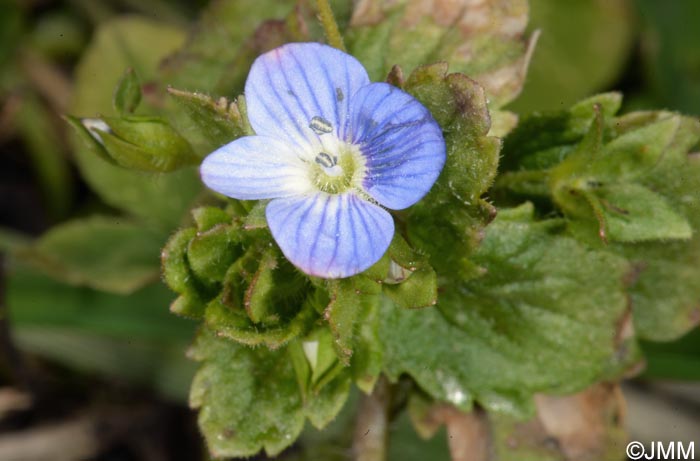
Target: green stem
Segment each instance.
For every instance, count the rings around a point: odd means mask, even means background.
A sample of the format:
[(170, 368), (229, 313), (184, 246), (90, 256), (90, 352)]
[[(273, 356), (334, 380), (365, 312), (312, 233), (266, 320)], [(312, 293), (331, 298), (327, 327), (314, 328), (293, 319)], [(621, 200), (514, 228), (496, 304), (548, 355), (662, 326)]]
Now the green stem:
[(342, 36), (340, 33), (339, 29), (328, 0), (316, 0), (318, 12), (318, 16), (329, 44), (334, 47), (342, 51), (346, 51)]
[(391, 387), (386, 378), (380, 376), (371, 395), (363, 395), (356, 420), (353, 444), (354, 461), (386, 461), (388, 448), (389, 409), (391, 401)]

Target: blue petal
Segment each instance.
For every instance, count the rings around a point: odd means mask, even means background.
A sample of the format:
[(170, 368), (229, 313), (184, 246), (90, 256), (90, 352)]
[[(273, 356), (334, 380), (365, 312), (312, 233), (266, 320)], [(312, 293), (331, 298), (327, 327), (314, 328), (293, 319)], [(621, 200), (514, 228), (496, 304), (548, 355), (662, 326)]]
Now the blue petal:
[(444, 165), (446, 157), (445, 143), (440, 127), (426, 108), (412, 96), (397, 88), (385, 83), (374, 83), (361, 88), (353, 97), (350, 108), (352, 133), (349, 140), (353, 143), (359, 145), (366, 160), (367, 171), (363, 185), (366, 192), (384, 206), (391, 209), (402, 209), (412, 205), (423, 197), (430, 189), (439, 175)]
[(307, 193), (313, 189), (309, 177), (308, 166), (287, 143), (276, 139), (262, 136), (247, 136), (236, 140), (220, 148), (205, 158), (200, 168), (202, 180), (210, 188), (229, 197), (244, 200), (252, 200), (285, 197)]
[(274, 200), (267, 205), (266, 214), (269, 228), (282, 251), (289, 260), (307, 274), (327, 278), (339, 278), (348, 277), (363, 271), (379, 260), (387, 249), (393, 237), (394, 225), (391, 215), (385, 210), (350, 193), (337, 195), (320, 193)]
[(358, 89), (370, 82), (366, 71), (355, 58), (332, 47), (316, 43), (290, 43), (262, 55), (254, 62), (246, 82), (245, 92), (249, 122), (257, 134), (286, 139), (305, 150), (327, 132), (331, 132), (344, 139), (349, 99)]

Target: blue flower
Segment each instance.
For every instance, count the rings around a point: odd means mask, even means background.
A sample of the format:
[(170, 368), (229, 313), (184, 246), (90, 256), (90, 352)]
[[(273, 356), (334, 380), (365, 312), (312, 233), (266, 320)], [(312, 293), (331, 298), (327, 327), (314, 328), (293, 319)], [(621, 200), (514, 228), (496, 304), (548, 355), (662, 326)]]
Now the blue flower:
[(256, 135), (240, 138), (218, 149), (207, 157), (200, 168), (203, 181), (210, 188), (229, 197), (244, 200), (272, 199), (266, 207), (266, 217), (270, 231), (286, 257), (306, 274), (327, 278), (343, 278), (362, 272), (380, 259), (390, 244), (394, 231), (393, 218), (386, 209), (400, 210), (413, 205), (427, 193), (436, 180), (445, 162), (445, 144), (440, 128), (426, 108), (404, 91), (385, 83), (371, 83), (365, 69), (355, 58), (332, 47), (315, 43), (294, 43), (285, 45), (260, 56), (253, 64), (245, 86), (248, 119)]

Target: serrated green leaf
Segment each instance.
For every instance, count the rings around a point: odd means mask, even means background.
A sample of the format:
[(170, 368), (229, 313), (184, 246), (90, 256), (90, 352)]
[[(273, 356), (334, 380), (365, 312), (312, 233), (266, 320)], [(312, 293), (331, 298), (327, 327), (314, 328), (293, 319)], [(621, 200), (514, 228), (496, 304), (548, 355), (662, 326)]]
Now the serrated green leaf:
[(21, 253), (22, 259), (38, 269), (60, 281), (75, 285), (82, 285), (114, 293), (130, 293), (158, 279), (159, 275), (158, 254), (163, 237), (162, 233), (150, 230), (127, 219), (116, 217), (94, 216), (90, 218), (70, 221), (55, 227), (41, 237), (33, 246), (25, 248)]
[(128, 68), (120, 80), (115, 89), (113, 99), (113, 104), (115, 111), (122, 115), (130, 114), (134, 112), (141, 101), (141, 89), (140, 82), (136, 73), (133, 68)]
[[(698, 306), (700, 290), (694, 280), (700, 276), (697, 270), (700, 254), (698, 239), (700, 209), (698, 160), (688, 153), (700, 140), (700, 121), (668, 112), (636, 112), (613, 118), (620, 97), (601, 99), (602, 95), (578, 104), (570, 111), (551, 117), (536, 115), (522, 123), (508, 139), (505, 148), (505, 165), (522, 171), (511, 171), (500, 177), (497, 187), (499, 200), (503, 189), (517, 193), (524, 190), (539, 195), (538, 204), (545, 213), (552, 210), (550, 185), (565, 185), (555, 194), (556, 202), (572, 220), (569, 230), (578, 239), (594, 247), (600, 247), (608, 231), (608, 221), (612, 222), (614, 237), (606, 249), (628, 259), (634, 268), (629, 277), (634, 324), (638, 337), (656, 340), (672, 340), (699, 323)], [(604, 119), (603, 148), (586, 162), (585, 151), (578, 146), (591, 126), (597, 106)], [(563, 173), (561, 167), (578, 148), (581, 158)], [(690, 241), (670, 241), (671, 238), (687, 239), (692, 236)], [(554, 180), (551, 168), (561, 177)]]
[(346, 35), (347, 49), (366, 66), (373, 80), (381, 80), (396, 63), (409, 71), (421, 65), (441, 61), (449, 62), (452, 71), (470, 75), (485, 88), (492, 107), (499, 108), (516, 97), (522, 87), (534, 41), (528, 42), (524, 37), (528, 14), (527, 1), (494, 1), (476, 4), (463, 0), (456, 3), (438, 0), (412, 2), (408, 1), (368, 0), (356, 4)]
[(316, 426), (321, 428), (328, 424), (340, 410), (348, 396), (349, 384), (347, 377), (336, 379), (317, 394), (307, 394), (305, 401), (300, 390), (293, 364), (286, 349), (271, 351), (265, 348), (252, 349), (215, 336), (207, 331), (202, 331), (191, 353), (192, 357), (202, 363), (193, 383), (189, 403), (199, 410), (199, 424), (212, 455), (218, 457), (230, 457), (251, 456), (264, 449), (268, 455), (274, 456), (294, 442), (301, 432), (306, 416)]
[(252, 456), (263, 449), (272, 457), (294, 442), (303, 428), (304, 416), (301, 411), (302, 401), (294, 374), (294, 370), (285, 350), (271, 351), (265, 348), (252, 349), (204, 331), (199, 336), (191, 354), (193, 359), (203, 362), (193, 381), (190, 396), (190, 406), (199, 409), (198, 423), (212, 455), (216, 457), (237, 457)]
[[(495, 210), (481, 198), (493, 181), (498, 164), (500, 141), (488, 135), (490, 125), (485, 95), (479, 84), (460, 74), (447, 74), (447, 64), (438, 64), (417, 68), (407, 80), (404, 89), (413, 95), (427, 107), (442, 126), (447, 148), (447, 159), (443, 171), (429, 194), (420, 202), (407, 210), (405, 218), (408, 222), (408, 239), (414, 247), (429, 255), (431, 264), (440, 275), (452, 275), (458, 278), (471, 276), (475, 269), (468, 259), (468, 255), (478, 243), (481, 228), (492, 219)], [(435, 235), (442, 236), (439, 241), (435, 239)]]
[(486, 231), (486, 237), (473, 257), (486, 271), (482, 277), (470, 282), (445, 287), (436, 308), (420, 310), (399, 309), (390, 302), (383, 303), (380, 330), (392, 333), (380, 336), (384, 349), (385, 373), (394, 378), (407, 372), (434, 398), (468, 410), (474, 398), (489, 410), (520, 414), (531, 409), (531, 396), (538, 392), (570, 392), (582, 388), (600, 378), (616, 352), (615, 337), (616, 328), (626, 309), (622, 278), (627, 267), (622, 259), (601, 251), (591, 251), (570, 238), (560, 235), (561, 222), (532, 223), (532, 206), (527, 205), (513, 211), (503, 210)]
[[(492, 183), (498, 162), (499, 141), (495, 138), (487, 136), (490, 124), (486, 100), (483, 90), (478, 84), (462, 74), (447, 74), (447, 64), (438, 64), (419, 68), (407, 79), (405, 89), (425, 105), (431, 112), (443, 129), (445, 136), (448, 157), (445, 168), (433, 190), (437, 188), (446, 189), (465, 203), (473, 203)], [(464, 177), (465, 172), (469, 177)]]

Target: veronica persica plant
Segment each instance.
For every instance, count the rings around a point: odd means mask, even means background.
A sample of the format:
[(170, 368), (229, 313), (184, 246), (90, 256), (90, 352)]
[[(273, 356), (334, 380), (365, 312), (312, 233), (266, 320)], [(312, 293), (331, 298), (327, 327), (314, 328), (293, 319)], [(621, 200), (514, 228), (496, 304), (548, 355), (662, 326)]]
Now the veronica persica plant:
[(394, 231), (393, 218), (386, 209), (400, 210), (413, 205), (431, 189), (445, 163), (445, 143), (440, 128), (427, 109), (406, 92), (386, 83), (371, 83), (365, 69), (355, 58), (332, 47), (315, 43), (293, 43), (275, 49), (259, 57), (253, 64), (245, 86), (249, 122), (257, 135), (240, 138), (211, 153), (201, 165), (202, 179), (208, 187), (229, 197), (244, 200), (272, 199), (266, 207), (266, 218), (273, 237), (289, 260), (307, 274), (328, 278), (348, 277), (363, 271), (380, 259), (390, 244)]

